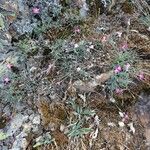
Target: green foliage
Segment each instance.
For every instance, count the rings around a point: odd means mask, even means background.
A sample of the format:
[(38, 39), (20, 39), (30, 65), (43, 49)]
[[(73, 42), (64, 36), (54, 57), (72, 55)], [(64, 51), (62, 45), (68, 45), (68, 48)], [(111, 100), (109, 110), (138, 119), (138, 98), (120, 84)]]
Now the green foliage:
[(131, 65), (135, 63), (136, 55), (136, 54), (130, 51), (128, 51), (122, 52), (124, 51), (120, 52), (114, 57), (117, 57), (113, 60), (112, 65), (113, 69), (116, 65), (121, 65), (119, 66), (123, 67), (128, 63)]
[(28, 75), (24, 72), (23, 72), (19, 74), (16, 74), (11, 72), (9, 73), (9, 77), (11, 81), (11, 82), (7, 84), (0, 87), (0, 97), (5, 101), (13, 103), (20, 101), (25, 100), (27, 93), (32, 93), (34, 92), (37, 85), (35, 82), (36, 81), (31, 81), (29, 78), (29, 73)]
[(20, 42), (16, 44), (21, 52), (26, 55), (35, 53), (36, 52), (38, 47), (35, 42), (29, 39), (25, 39), (20, 41), (18, 41)]
[(70, 102), (70, 103), (75, 112), (75, 116), (76, 115), (80, 118), (84, 116), (91, 116), (95, 114), (96, 113), (92, 110), (90, 110), (84, 107), (78, 105), (73, 101)]
[(39, 138), (36, 139), (36, 144), (32, 147), (35, 148), (41, 146), (41, 145), (50, 144), (54, 141), (53, 140), (50, 134), (48, 133), (45, 134)]
[(130, 77), (128, 72), (122, 72), (118, 74), (114, 74), (107, 83), (107, 85), (109, 89), (111, 92), (111, 93), (115, 91), (117, 89), (125, 89), (123, 90), (128, 89), (128, 86), (132, 81), (131, 77)]
[[(69, 72), (70, 72), (70, 74), (74, 73), (75, 69), (76, 69), (76, 65), (81, 63), (89, 57), (90, 57), (90, 56), (86, 49), (86, 42), (84, 41), (80, 41), (82, 42), (77, 43), (77, 47), (75, 47), (75, 44), (69, 44), (70, 41), (62, 40), (61, 39), (57, 40), (51, 47), (50, 45), (50, 49), (52, 49), (52, 51), (51, 53), (53, 57), (56, 62), (57, 65), (61, 68), (64, 73)], [(68, 45), (68, 47), (65, 46)]]
[(92, 130), (93, 129), (84, 127), (86, 122), (86, 117), (89, 117), (94, 115), (95, 113), (94, 111), (84, 107), (80, 106), (75, 103), (75, 101), (70, 101), (70, 103), (74, 111), (74, 115), (77, 117), (75, 123), (74, 123), (70, 125), (69, 126), (69, 130), (68, 135), (71, 139), (72, 136), (73, 138), (77, 137), (79, 138), (86, 134), (89, 134)]
[(64, 14), (64, 23), (68, 25), (68, 26), (75, 27), (73, 26), (78, 25), (82, 22), (83, 22), (83, 21), (79, 14), (78, 10), (74, 9), (67, 9)]
[(81, 121), (75, 122), (75, 123), (70, 125), (70, 129), (68, 135), (70, 137), (79, 137), (77, 138), (81, 137), (86, 134), (90, 133), (92, 130), (91, 128), (86, 128), (82, 127), (84, 122), (84, 120), (79, 120)]
[(63, 28), (61, 27), (66, 27), (68, 28), (73, 27), (77, 24), (81, 23), (82, 20), (80, 16), (79, 15), (78, 10), (69, 8), (62, 8), (62, 6), (60, 5), (56, 5), (52, 3), (50, 3), (49, 7), (44, 8), (44, 10), (42, 10), (41, 17), (41, 21), (38, 22), (38, 26), (34, 29), (35, 35), (36, 33), (39, 37), (39, 34), (45, 33), (49, 30), (53, 28), (58, 29)]
[[(114, 71), (114, 72), (113, 76), (109, 79), (107, 83), (107, 87), (110, 91), (112, 94), (116, 89), (127, 90), (129, 85), (129, 84), (133, 83), (132, 81), (132, 77), (133, 77), (136, 71), (135, 67), (134, 66), (136, 59), (136, 55), (133, 53), (129, 51), (124, 51), (126, 52), (121, 52), (116, 55), (116, 60), (115, 58), (113, 62), (112, 63), (112, 68)], [(115, 73), (115, 69), (117, 66), (121, 67), (121, 71), (119, 73)], [(131, 66), (128, 68), (130, 69), (126, 70), (126, 66), (127, 64)]]
[(141, 23), (148, 27), (150, 27), (150, 15), (145, 15), (147, 16), (142, 16), (140, 19)]

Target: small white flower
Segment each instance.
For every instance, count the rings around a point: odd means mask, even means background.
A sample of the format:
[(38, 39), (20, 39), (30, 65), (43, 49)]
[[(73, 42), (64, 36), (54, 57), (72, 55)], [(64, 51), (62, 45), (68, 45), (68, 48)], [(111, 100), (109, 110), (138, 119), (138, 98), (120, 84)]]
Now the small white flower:
[(111, 96), (110, 100), (113, 104), (114, 103), (117, 101), (112, 97)]
[(74, 48), (78, 48), (79, 46), (80, 45), (76, 44), (75, 43)]
[(90, 48), (85, 49), (88, 51), (86, 52), (90, 52)]
[(125, 126), (124, 122), (120, 121), (118, 123), (120, 127), (124, 127)]
[(79, 66), (77, 69), (77, 72), (80, 72), (81, 70), (81, 68)]
[(89, 47), (90, 49), (94, 49), (94, 45), (90, 45)]
[(120, 37), (121, 39), (122, 33), (123, 32), (118, 32), (120, 31), (116, 32), (119, 38)]
[(123, 118), (124, 117), (124, 113), (120, 112), (119, 111), (119, 115)]

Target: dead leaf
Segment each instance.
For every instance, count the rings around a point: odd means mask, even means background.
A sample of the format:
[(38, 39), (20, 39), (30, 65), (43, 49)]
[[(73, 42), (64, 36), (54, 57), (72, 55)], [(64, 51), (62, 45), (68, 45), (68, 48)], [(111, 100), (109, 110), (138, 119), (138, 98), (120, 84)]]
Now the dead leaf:
[(145, 136), (147, 141), (147, 145), (150, 145), (150, 129), (148, 128), (146, 128), (145, 131)]
[(102, 74), (97, 76), (92, 80), (88, 82), (84, 82), (80, 80), (74, 82), (73, 86), (77, 89), (82, 90), (80, 91), (90, 92), (94, 92), (95, 87), (99, 85), (100, 85), (106, 81), (113, 75), (113, 71), (108, 71), (110, 72), (104, 73)]
[(91, 83), (94, 83), (92, 82), (84, 82), (80, 80), (76, 81), (75, 81), (73, 85), (75, 88), (81, 91), (88, 92), (94, 92), (94, 88), (98, 85), (96, 84), (97, 85)]
[(96, 80), (98, 84), (104, 83), (106, 81), (113, 75), (113, 71), (110, 71), (106, 73), (102, 73), (101, 75), (96, 76)]
[(53, 71), (54, 73), (55, 66), (54, 62), (53, 64), (49, 64), (47, 70), (46, 71), (46, 75), (50, 75)]

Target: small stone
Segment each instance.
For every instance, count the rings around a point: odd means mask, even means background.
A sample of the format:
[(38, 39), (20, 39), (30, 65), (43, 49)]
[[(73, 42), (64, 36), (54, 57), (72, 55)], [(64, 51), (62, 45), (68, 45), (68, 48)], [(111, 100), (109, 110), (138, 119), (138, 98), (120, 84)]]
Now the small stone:
[(34, 117), (33, 120), (33, 124), (40, 124), (40, 116), (38, 115)]
[(38, 131), (38, 134), (40, 130), (39, 129), (38, 125), (34, 125), (36, 124), (32, 125), (32, 131), (33, 133), (37, 133)]
[(21, 139), (18, 138), (13, 144), (12, 149), (10, 150), (18, 150), (23, 149), (21, 150), (26, 150), (26, 149), (28, 145), (29, 144), (25, 138), (21, 138)]
[(34, 114), (32, 114), (29, 116), (29, 120), (31, 120), (32, 121), (34, 117)]
[(8, 126), (7, 136), (8, 134), (8, 136), (12, 136), (13, 134), (19, 130), (19, 129), (28, 118), (28, 116), (25, 116), (21, 114), (17, 114), (16, 117), (15, 115), (10, 124), (10, 126)]
[(65, 129), (65, 127), (62, 123), (60, 126), (60, 130), (62, 133)]
[(87, 52), (90, 52), (90, 48), (87, 48)]
[(29, 133), (31, 131), (32, 125), (31, 123), (27, 123), (23, 124), (23, 131), (27, 133)]

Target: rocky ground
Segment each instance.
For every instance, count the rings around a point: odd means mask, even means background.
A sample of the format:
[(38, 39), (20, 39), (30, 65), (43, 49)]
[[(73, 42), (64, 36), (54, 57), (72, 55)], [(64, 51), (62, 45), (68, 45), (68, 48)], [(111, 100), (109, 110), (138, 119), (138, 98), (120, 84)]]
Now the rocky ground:
[[(86, 8), (83, 3), (74, 2), (76, 5), (69, 4), (73, 10), (68, 9), (68, 13), (63, 7), (67, 8), (68, 4), (62, 2), (63, 8), (61, 14), (56, 0), (51, 5), (48, 1), (34, 0), (0, 0), (0, 104), (0, 150), (61, 150), (63, 149), (74, 150), (150, 150), (150, 92), (149, 88), (150, 82), (149, 73), (150, 69), (149, 65), (150, 47), (150, 24), (142, 24), (138, 18), (142, 17), (142, 12), (137, 5), (132, 5), (127, 1), (120, 3), (104, 5), (105, 3), (98, 3), (94, 1), (89, 6), (90, 11), (87, 17), (81, 8)], [(124, 54), (127, 49), (131, 49), (134, 54), (127, 56), (128, 63), (130, 68), (135, 68), (130, 75), (132, 80), (128, 87), (122, 91), (118, 88), (111, 91), (107, 86), (109, 82), (115, 71), (119, 71), (119, 67), (113, 70), (112, 63), (115, 57), (120, 57), (119, 53)], [(80, 13), (76, 15), (75, 7), (78, 7)], [(136, 56), (135, 62), (131, 62), (134, 56)], [(121, 63), (124, 58), (121, 56)], [(149, 11), (147, 4), (147, 13)], [(46, 19), (51, 17), (51, 20)], [(54, 4), (56, 3), (54, 11)]]

